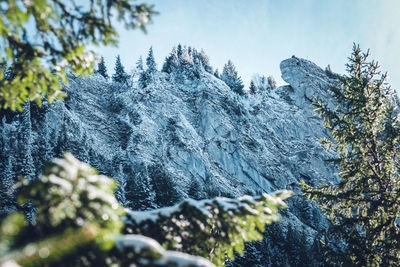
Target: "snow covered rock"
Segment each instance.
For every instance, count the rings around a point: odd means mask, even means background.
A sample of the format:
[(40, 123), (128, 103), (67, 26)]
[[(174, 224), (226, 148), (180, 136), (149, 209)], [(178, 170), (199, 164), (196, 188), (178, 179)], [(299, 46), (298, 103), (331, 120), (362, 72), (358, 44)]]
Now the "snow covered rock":
[[(25, 127), (23, 115), (1, 111), (2, 120), (0, 146), (0, 170), (9, 169), (9, 156), (12, 160), (11, 172), (15, 175), (23, 174), (22, 154), (27, 151), (32, 154), (36, 176), (40, 171), (43, 162), (54, 156), (59, 156), (65, 150), (72, 152), (78, 158), (94, 166), (102, 173), (115, 178), (119, 185), (117, 197), (121, 203), (128, 207), (141, 210), (170, 205), (188, 197), (199, 199), (208, 197), (223, 196), (235, 197), (246, 194), (267, 193), (281, 189), (291, 189), (300, 194), (299, 183), (303, 179), (309, 184), (331, 183), (336, 181), (333, 168), (323, 160), (332, 157), (316, 140), (328, 136), (320, 118), (314, 112), (310, 100), (313, 96), (329, 101), (326, 88), (335, 84), (335, 79), (310, 61), (293, 57), (281, 62), (282, 77), (288, 84), (269, 91), (259, 92), (254, 95), (240, 96), (233, 92), (224, 82), (201, 69), (190, 70), (190, 66), (181, 72), (156, 72), (144, 88), (136, 84), (132, 87), (109, 82), (97, 75), (83, 79), (69, 74), (70, 83), (64, 88), (69, 96), (63, 103), (59, 102), (39, 108), (31, 104), (31, 128)], [(275, 265), (293, 265), (296, 259), (291, 258), (285, 242), (290, 228), (297, 234), (294, 241), (310, 250), (317, 233), (323, 229), (326, 223), (318, 210), (298, 194), (289, 201), (289, 209), (283, 213), (283, 219), (266, 234), (267, 241), (249, 246), (247, 256), (231, 264), (244, 265), (248, 264), (264, 266), (269, 262)], [(25, 147), (20, 136), (29, 136), (31, 147)], [(272, 239), (280, 239), (275, 244)], [(31, 131), (29, 135), (23, 133)]]

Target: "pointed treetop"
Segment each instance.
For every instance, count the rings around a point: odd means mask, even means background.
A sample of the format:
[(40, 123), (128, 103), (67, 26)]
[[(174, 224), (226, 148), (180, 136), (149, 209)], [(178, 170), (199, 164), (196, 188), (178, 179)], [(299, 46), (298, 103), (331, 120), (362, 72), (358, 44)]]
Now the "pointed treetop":
[(243, 83), (240, 76), (239, 76), (233, 63), (231, 60), (227, 60), (229, 61), (224, 65), (223, 70), (221, 77), (221, 81), (222, 80), (236, 93), (240, 95), (244, 95), (245, 93), (243, 89), (244, 87)]
[(178, 60), (178, 56), (177, 49), (174, 47), (172, 51), (169, 56), (167, 56), (163, 65), (162, 70), (164, 72), (171, 73), (177, 67), (179, 63)]
[(136, 63), (136, 66), (137, 70), (142, 71), (144, 70), (144, 65), (142, 56), (141, 55)]
[(250, 88), (249, 86), (250, 94), (254, 95), (255, 93), (256, 95), (256, 87), (253, 80), (250, 82)]
[(114, 71), (115, 69), (115, 73), (112, 76), (112, 81), (116, 83), (126, 83), (128, 80), (128, 75), (125, 71), (123, 66), (121, 62), (120, 55), (117, 55), (115, 66)]
[(157, 71), (157, 65), (155, 61), (152, 47), (150, 47), (147, 58), (146, 57), (147, 72), (148, 70), (151, 74), (152, 73), (156, 71)]
[(193, 59), (191, 51), (191, 48), (185, 46), (183, 50), (181, 58), (182, 62), (186, 63), (193, 64)]
[(214, 76), (219, 79), (220, 79), (220, 75), (221, 76), (218, 69), (216, 69), (214, 73)]
[[(392, 94), (394, 93), (386, 82), (386, 74), (381, 73), (377, 62), (368, 60), (369, 52), (363, 53), (358, 46), (354, 45), (352, 54), (346, 66), (348, 74), (338, 77), (337, 84), (329, 88), (330, 101), (314, 98), (315, 111), (323, 117), (324, 127), (330, 131), (330, 137), (319, 141), (330, 150), (335, 152), (335, 158), (329, 161), (335, 164), (335, 169), (340, 170), (338, 174), (340, 182), (336, 184), (328, 184), (317, 187), (312, 187), (302, 182), (303, 192), (309, 199), (316, 200), (331, 223), (326, 234), (335, 233), (335, 239), (325, 238), (328, 242), (324, 248), (327, 260), (340, 266), (391, 266), (400, 260), (399, 233), (400, 172), (399, 151), (398, 145), (400, 137), (399, 115), (392, 103)], [(346, 250), (333, 249), (337, 244), (346, 244)]]
[(177, 54), (179, 58), (181, 58), (183, 53), (182, 45), (180, 44), (178, 44), (177, 49)]
[(103, 56), (102, 55), (100, 62), (98, 64), (98, 70), (97, 68), (96, 73), (100, 74), (102, 76), (107, 80), (109, 77), (107, 73), (107, 69), (105, 64)]
[(212, 74), (213, 72), (213, 70), (211, 66), (209, 58), (205, 53), (203, 49), (202, 49), (200, 53), (199, 54), (199, 59), (204, 68), (205, 71)]

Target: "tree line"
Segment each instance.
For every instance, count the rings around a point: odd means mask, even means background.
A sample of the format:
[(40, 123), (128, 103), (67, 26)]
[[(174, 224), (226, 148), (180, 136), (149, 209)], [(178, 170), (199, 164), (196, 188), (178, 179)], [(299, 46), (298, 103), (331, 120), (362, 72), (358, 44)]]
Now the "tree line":
[[(205, 54), (204, 50), (199, 51), (191, 46), (183, 46), (179, 43), (165, 59), (160, 72), (170, 73), (179, 73), (183, 72), (194, 78), (199, 78), (200, 72), (203, 71), (208, 73), (223, 81), (232, 91), (241, 96), (248, 94), (254, 95), (258, 92), (267, 92), (276, 88), (276, 80), (271, 76), (265, 76), (255, 75), (251, 81), (250, 86), (246, 92), (244, 84), (241, 77), (230, 59), (223, 67), (221, 74), (218, 69), (213, 70), (209, 57)], [(147, 86), (154, 78), (154, 74), (158, 71), (156, 62), (154, 56), (153, 48), (151, 46), (144, 62), (141, 56), (136, 63), (135, 72), (139, 74), (139, 86), (143, 88)], [(121, 61), (120, 55), (117, 55), (115, 60), (114, 71), (111, 77), (111, 82), (129, 85), (132, 78), (126, 71)], [(95, 72), (107, 80), (110, 78), (103, 56), (102, 56)]]

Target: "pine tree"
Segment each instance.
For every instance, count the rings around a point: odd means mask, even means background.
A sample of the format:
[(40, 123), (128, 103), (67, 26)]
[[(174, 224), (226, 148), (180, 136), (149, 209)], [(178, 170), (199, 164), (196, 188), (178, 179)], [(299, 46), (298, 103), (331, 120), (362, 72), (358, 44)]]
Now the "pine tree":
[(243, 83), (240, 76), (239, 76), (233, 63), (231, 60), (227, 60), (229, 61), (224, 65), (223, 70), (221, 77), (221, 81), (222, 80), (236, 93), (240, 95), (244, 95), (245, 93), (243, 89), (244, 87)]
[(290, 259), (290, 262), (292, 262), (294, 266), (300, 266), (299, 264), (300, 256), (302, 256), (298, 254), (299, 247), (296, 241), (300, 240), (298, 234), (295, 230), (292, 224), (288, 224), (287, 229), (286, 237), (284, 247), (285, 251), (287, 252)]
[(256, 87), (253, 80), (250, 82), (250, 87), (249, 88), (250, 94), (255, 95), (256, 93)]
[(157, 192), (155, 196), (154, 201), (158, 206), (170, 206), (176, 204), (179, 200), (179, 194), (177, 190), (177, 186), (173, 178), (167, 173), (162, 165), (156, 164), (149, 167), (148, 172), (152, 186), (155, 192)]
[(180, 44), (178, 44), (177, 49), (177, 54), (179, 59), (182, 57), (183, 53), (182, 45)]
[(213, 70), (210, 64), (210, 62), (209, 58), (202, 49), (199, 55), (199, 58), (202, 65), (205, 71), (209, 73), (213, 74)]
[[(400, 127), (398, 123), (399, 116), (397, 111), (392, 104), (392, 91), (386, 83), (386, 74), (381, 74), (378, 70), (378, 62), (367, 62), (369, 52), (363, 53), (358, 46), (354, 45), (352, 54), (347, 65), (348, 76), (339, 77), (340, 86), (330, 88), (335, 107), (319, 100), (314, 103), (317, 111), (324, 118), (324, 126), (330, 130), (333, 140), (323, 139), (321, 143), (336, 149), (337, 157), (333, 161), (339, 170), (340, 183), (314, 188), (303, 183), (303, 190), (310, 199), (316, 200), (332, 224), (329, 233), (334, 233), (334, 239), (331, 243), (328, 235), (324, 241), (328, 242), (327, 251), (327, 259), (339, 265), (364, 266), (390, 266), (397, 265), (400, 261), (400, 227), (399, 223), (400, 205), (400, 164), (399, 160), (400, 156)], [(328, 244), (340, 242), (345, 245), (338, 249)]]
[(154, 75), (157, 71), (157, 66), (155, 61), (152, 47), (150, 47), (146, 61), (147, 69), (143, 72), (140, 75), (139, 79), (139, 83), (142, 88), (146, 87), (150, 82), (150, 81), (154, 79)]
[(120, 83), (125, 84), (128, 82), (128, 78), (129, 76), (125, 71), (120, 59), (120, 55), (119, 54), (116, 58), (115, 69), (114, 67), (115, 72), (112, 76), (112, 81), (116, 83)]
[(47, 111), (45, 114), (45, 116), (42, 129), (43, 130), (42, 135), (43, 152), (42, 153), (44, 162), (46, 162), (53, 158), (54, 156), (53, 149), (51, 143), (51, 130), (49, 126), (49, 116)]
[(136, 63), (136, 69), (139, 71), (144, 71), (144, 65), (143, 60), (141, 55)]
[(154, 204), (155, 198), (155, 191), (151, 182), (151, 178), (149, 175), (148, 166), (139, 166), (134, 172), (133, 179), (134, 180), (130, 180), (127, 186), (126, 198), (130, 203), (129, 207), (135, 210), (148, 210), (156, 207), (155, 202)]
[(127, 207), (129, 207), (131, 203), (128, 201), (127, 196), (126, 187), (127, 189), (127, 181), (125, 177), (123, 169), (123, 165), (120, 163), (118, 166), (118, 171), (114, 178), (116, 181), (118, 186), (114, 193), (116, 198), (122, 206)]
[(89, 140), (88, 136), (86, 132), (84, 132), (82, 136), (81, 140), (78, 145), (75, 149), (71, 149), (70, 151), (72, 154), (72, 152), (76, 154), (78, 159), (83, 162), (87, 164), (90, 160), (89, 155), (90, 146), (89, 145)]
[(176, 48), (173, 48), (173, 49), (169, 56), (167, 57), (166, 58), (162, 68), (163, 73), (164, 72), (170, 73), (172, 72), (176, 69), (178, 68), (179, 64), (178, 56)]
[(109, 77), (107, 73), (107, 69), (105, 64), (104, 59), (105, 58), (101, 57), (101, 61), (98, 64), (98, 70), (97, 68), (96, 73), (101, 74), (99, 75), (103, 76), (107, 81)]
[(32, 135), (31, 114), (30, 103), (29, 100), (24, 104), (24, 109), (22, 115), (22, 132), (23, 130), (22, 138), (23, 142), (22, 157), (23, 166), (22, 167), (22, 174), (29, 180), (34, 179), (35, 175), (35, 168), (33, 159), (32, 154)]
[(61, 123), (59, 133), (57, 137), (57, 141), (54, 150), (54, 152), (56, 156), (60, 156), (64, 153), (68, 151), (68, 144), (69, 142), (67, 134), (67, 123), (64, 115), (64, 119)]
[(198, 180), (199, 179), (193, 178), (192, 179), (190, 182), (188, 192), (188, 196), (193, 199), (198, 200), (206, 198), (206, 197), (203, 192), (204, 192), (202, 186)]
[(6, 163), (3, 164), (5, 165), (0, 176), (0, 201), (2, 204), (0, 208), (0, 216), (4, 213), (8, 213), (13, 206), (14, 194), (12, 187), (13, 187), (14, 183), (14, 178), (15, 174), (12, 167), (12, 162), (16, 161), (15, 160), (14, 157), (10, 154)]
[(182, 52), (182, 54), (180, 58), (180, 62), (184, 64), (191, 64), (192, 66), (193, 62), (193, 57), (191, 53), (189, 51), (191, 50), (189, 48), (185, 46)]
[(221, 76), (217, 68), (214, 73), (214, 76), (219, 79), (220, 79), (220, 75)]
[(146, 70), (149, 74), (157, 71), (157, 66), (154, 58), (153, 49), (154, 48), (150, 47), (147, 58), (146, 59), (147, 70)]

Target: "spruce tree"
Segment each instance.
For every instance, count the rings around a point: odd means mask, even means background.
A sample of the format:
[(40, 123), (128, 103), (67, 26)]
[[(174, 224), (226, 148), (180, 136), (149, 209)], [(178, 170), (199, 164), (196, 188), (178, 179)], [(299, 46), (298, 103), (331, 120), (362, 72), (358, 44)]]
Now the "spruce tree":
[(8, 213), (12, 208), (14, 205), (14, 193), (12, 188), (14, 184), (14, 178), (15, 174), (12, 167), (12, 162), (16, 161), (12, 155), (10, 157), (9, 155), (7, 162), (3, 162), (3, 169), (1, 174), (0, 175), (0, 201), (2, 204), (0, 208), (0, 217), (1, 217), (3, 213)]
[(155, 195), (156, 197), (155, 191), (151, 182), (151, 178), (149, 175), (148, 166), (139, 166), (132, 171), (133, 175), (131, 175), (131, 180), (127, 184), (126, 191), (127, 189), (126, 195), (126, 199), (130, 203), (129, 207), (135, 210), (148, 210), (157, 207), (154, 202), (155, 202)]
[(330, 89), (335, 106), (319, 100), (315, 101), (316, 111), (324, 118), (324, 126), (329, 129), (333, 139), (323, 139), (322, 143), (335, 149), (337, 157), (332, 160), (336, 165), (339, 171), (340, 183), (314, 188), (303, 183), (304, 193), (311, 199), (317, 202), (329, 219), (331, 226), (328, 233), (332, 233), (332, 240), (328, 234), (325, 239), (328, 260), (340, 266), (394, 266), (400, 262), (400, 229), (399, 225), (400, 203), (400, 159), (400, 127), (398, 123), (399, 116), (397, 110), (392, 104), (392, 91), (386, 82), (386, 74), (381, 74), (378, 70), (378, 63), (374, 61), (368, 63), (369, 52), (363, 53), (358, 46), (354, 45), (352, 54), (347, 65), (348, 76), (339, 77), (340, 86)]
[(31, 112), (29, 98), (28, 100), (24, 105), (24, 109), (22, 115), (22, 138), (23, 142), (22, 157), (23, 166), (22, 167), (22, 173), (28, 180), (34, 179), (35, 175), (35, 168), (32, 155), (32, 135)]
[(199, 55), (199, 59), (205, 71), (209, 73), (213, 74), (213, 70), (210, 64), (210, 62), (209, 58), (205, 53), (202, 49)]
[(180, 44), (178, 44), (177, 49), (177, 53), (179, 60), (182, 56), (183, 52), (182, 45)]
[(101, 61), (98, 64), (98, 70), (97, 68), (96, 73), (101, 74), (99, 75), (103, 76), (107, 81), (109, 77), (107, 73), (107, 69), (105, 64), (104, 59), (105, 58), (101, 57)]
[(253, 80), (250, 82), (250, 87), (249, 88), (250, 94), (254, 95), (255, 93), (256, 95), (256, 87)]
[(54, 154), (53, 152), (53, 148), (51, 144), (51, 129), (49, 126), (50, 122), (49, 121), (49, 116), (47, 111), (45, 114), (45, 116), (43, 126), (42, 130), (43, 130), (42, 134), (43, 142), (43, 158), (45, 162), (46, 162), (53, 158)]
[(124, 84), (128, 82), (128, 75), (125, 71), (120, 59), (120, 55), (119, 54), (116, 58), (115, 69), (114, 67), (115, 72), (112, 76), (112, 81), (116, 83), (120, 83)]
[(243, 83), (240, 76), (239, 76), (233, 63), (231, 60), (227, 60), (229, 61), (224, 65), (223, 70), (221, 77), (221, 81), (222, 80), (236, 93), (240, 95), (244, 95), (245, 93), (243, 89), (244, 87)]
[(214, 73), (214, 76), (219, 79), (220, 79), (220, 75), (221, 76), (218, 69), (216, 69)]
[(185, 46), (182, 52), (182, 54), (180, 58), (180, 62), (184, 64), (193, 64), (193, 56), (191, 52), (190, 51), (190, 47), (187, 47)]
[(178, 66), (179, 64), (178, 56), (176, 48), (174, 47), (172, 51), (168, 57), (166, 57), (165, 61), (162, 68), (162, 72), (172, 73)]
[(157, 71), (157, 66), (155, 61), (152, 47), (150, 47), (147, 58), (146, 59), (147, 70), (145, 70), (149, 73), (155, 73), (153, 72)]
[(126, 193), (127, 185), (127, 180), (126, 180), (124, 172), (122, 163), (121, 162), (118, 166), (118, 171), (114, 177), (117, 183), (117, 188), (114, 193), (115, 196), (118, 201), (121, 205), (125, 207), (129, 207), (131, 203), (128, 201), (127, 196), (127, 191)]
[(165, 61), (163, 65), (161, 71), (163, 72), (165, 72), (169, 73), (170, 67), (171, 63), (170, 65), (171, 60), (170, 56), (167, 56), (165, 59)]
[(143, 61), (142, 56), (140, 56), (136, 64), (136, 69), (139, 71), (144, 71), (144, 65)]
[(170, 174), (166, 172), (165, 167), (159, 164), (154, 165), (149, 167), (148, 174), (151, 180), (152, 187), (156, 193), (154, 201), (158, 206), (170, 206), (176, 204), (180, 199), (176, 184), (174, 178)]
[(139, 78), (139, 83), (142, 88), (146, 87), (154, 77), (154, 75), (157, 70), (157, 66), (155, 61), (152, 47), (150, 47), (146, 61), (147, 69), (143, 72), (141, 74)]
[(206, 198), (205, 194), (203, 192), (203, 187), (197, 179), (193, 177), (189, 184), (188, 195), (189, 197), (193, 199), (198, 200)]

